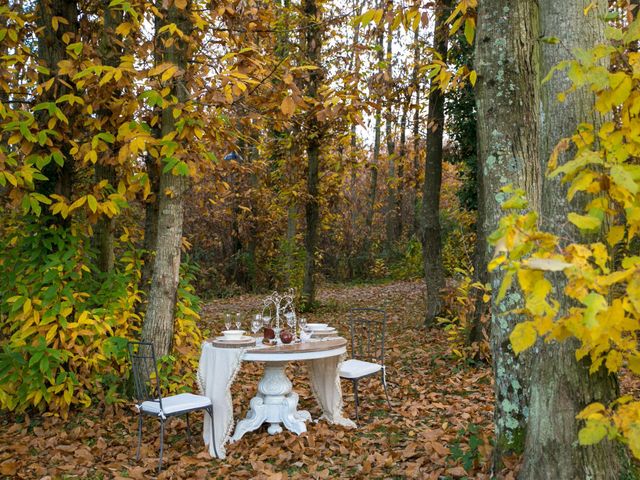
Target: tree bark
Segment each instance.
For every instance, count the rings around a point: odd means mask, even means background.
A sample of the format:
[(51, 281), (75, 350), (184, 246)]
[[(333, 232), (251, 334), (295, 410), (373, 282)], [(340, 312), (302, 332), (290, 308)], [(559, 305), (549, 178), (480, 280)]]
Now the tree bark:
[(408, 111), (410, 101), (410, 97), (408, 95), (402, 106), (402, 113), (400, 125), (400, 131), (399, 148), (397, 160), (397, 192), (396, 201), (393, 214), (395, 218), (394, 222), (396, 230), (396, 238), (398, 239), (402, 238), (404, 225), (403, 216), (404, 178), (406, 158), (406, 134)]
[[(378, 180), (379, 157), (380, 157), (382, 112), (381, 105), (382, 95), (380, 91), (381, 85), (382, 68), (384, 59), (384, 36), (385, 32), (382, 26), (378, 24), (377, 39), (377, 58), (379, 69), (373, 88), (375, 89), (377, 94), (375, 111), (374, 138), (373, 152), (370, 167), (370, 185), (368, 199), (368, 205), (365, 222), (367, 237), (371, 238), (373, 223), (375, 215), (375, 207), (377, 198)], [(368, 251), (370, 247), (370, 242), (368, 242), (365, 247)]]
[[(538, 84), (537, 45), (539, 36), (537, 4), (535, 0), (485, 0), (479, 4), (475, 59), (478, 77), (476, 101), (478, 116), (478, 155), (482, 185), (484, 212), (480, 242), (496, 229), (502, 213), (500, 206), (507, 196), (500, 189), (509, 184), (524, 189), (534, 209), (538, 206), (540, 194), (540, 166), (538, 152)], [(528, 400), (529, 355), (514, 356), (508, 336), (521, 317), (511, 312), (522, 305), (523, 299), (513, 288), (499, 304), (496, 297), (504, 276), (501, 271), (494, 271), (489, 276), (493, 294), (491, 309), (491, 346), (495, 379), (495, 405), (494, 416), (496, 441), (494, 451), (494, 471), (499, 469), (503, 455), (522, 451), (526, 427)]]
[[(122, 20), (122, 11), (109, 8), (110, 0), (103, 0), (103, 30), (100, 45), (100, 55), (103, 65), (117, 67), (122, 53), (114, 41), (115, 30)], [(98, 220), (94, 230), (94, 243), (98, 250), (97, 266), (103, 272), (112, 271), (115, 261), (114, 248), (114, 236), (115, 218), (102, 215)], [(96, 183), (106, 179), (110, 187), (115, 187), (117, 178), (115, 165), (113, 163), (113, 155), (114, 149), (109, 148), (95, 166), (94, 174)], [(111, 121), (105, 122), (113, 131), (117, 131), (118, 125)], [(111, 113), (108, 109), (104, 109), (100, 112), (101, 116), (111, 117)], [(119, 92), (114, 92), (114, 96), (119, 96)]]
[[(171, 350), (174, 328), (174, 313), (180, 272), (182, 232), (184, 212), (184, 198), (187, 187), (187, 176), (175, 175), (170, 170), (165, 173), (161, 173), (159, 181), (157, 235), (155, 256), (147, 309), (142, 331), (143, 340), (153, 342), (158, 356), (167, 355)], [(189, 92), (184, 76), (188, 59), (188, 40), (173, 37), (173, 43), (164, 47), (163, 61), (174, 64), (179, 68), (182, 75), (172, 77), (171, 84), (172, 94), (176, 96), (178, 103), (182, 105), (188, 98)], [(190, 1), (183, 10), (171, 5), (162, 22), (167, 25), (174, 24), (188, 37), (191, 27), (189, 12), (191, 6)], [(161, 131), (163, 138), (175, 130), (176, 121), (173, 115), (174, 106), (168, 106), (162, 110)], [(179, 157), (183, 153), (178, 150), (173, 154)]]
[(412, 234), (420, 236), (421, 215), (420, 214), (418, 193), (419, 189), (420, 157), (420, 90), (421, 92), (419, 77), (420, 48), (419, 33), (419, 24), (414, 33), (413, 69), (411, 82), (412, 88), (415, 93), (415, 102), (414, 106), (412, 131), (413, 143), (413, 178), (415, 183), (412, 187), (411, 192), (411, 202), (413, 209), (413, 229)]
[[(79, 20), (79, 12), (77, 2), (66, 0), (40, 0), (36, 8), (36, 22), (39, 28), (37, 52), (42, 64), (50, 70), (50, 75), (40, 75), (42, 82), (58, 75), (58, 63), (67, 58), (66, 48), (68, 43), (78, 42)], [(42, 168), (42, 173), (48, 178), (37, 185), (38, 191), (44, 195), (59, 194), (70, 200), (72, 196), (75, 171), (74, 159), (70, 153), (69, 142), (64, 140), (57, 146), (62, 154), (64, 163), (60, 167), (54, 160)], [(71, 92), (69, 85), (74, 85), (70, 78), (65, 78), (63, 82), (56, 78), (53, 88), (44, 92), (40, 101), (44, 102), (52, 101), (61, 96)], [(42, 110), (35, 116), (40, 123), (46, 124), (48, 119)], [(55, 30), (52, 22), (55, 17), (63, 18), (65, 22), (59, 21)], [(70, 111), (65, 107), (61, 107), (67, 118), (74, 118)], [(65, 34), (70, 38), (66, 44), (63, 38)]]
[[(432, 80), (429, 94), (428, 131), (426, 142), (425, 175), (423, 186), (422, 217), (422, 239), (424, 270), (426, 289), (426, 311), (424, 321), (425, 327), (432, 327), (442, 307), (441, 291), (444, 286), (444, 273), (441, 254), (442, 246), (440, 220), (440, 195), (442, 175), (443, 140), (444, 124), (444, 104), (445, 96), (443, 86)], [(446, 62), (448, 43), (448, 25), (446, 21), (449, 10), (449, 0), (441, 0), (436, 4), (434, 34), (434, 51)]]
[[(577, 434), (580, 426), (575, 416), (592, 401), (607, 404), (617, 397), (618, 391), (616, 377), (602, 369), (590, 376), (588, 362), (575, 360), (576, 341), (562, 342), (541, 343), (536, 347), (532, 368), (529, 415), (524, 464), (520, 475), (521, 479), (619, 479), (624, 461), (621, 447), (613, 442), (605, 440), (592, 446), (579, 446)], [(588, 16), (583, 11), (591, 4), (591, 0), (567, 0), (560, 4), (553, 0), (540, 0), (540, 26), (545, 35), (559, 37), (559, 44), (541, 44), (541, 73), (545, 74), (561, 61), (571, 58), (573, 51), (578, 48), (587, 49), (606, 42), (603, 23), (598, 16), (607, 10), (607, 0), (598, 0)], [(557, 99), (558, 93), (567, 89), (572, 84), (563, 71), (541, 86), (540, 158), (543, 169), (554, 147), (561, 139), (572, 135), (581, 121), (594, 124), (597, 130), (601, 121), (594, 108), (595, 97), (591, 91), (582, 88), (572, 92), (562, 104)], [(541, 208), (541, 229), (557, 234), (566, 242), (579, 241), (583, 238), (577, 230), (568, 225), (567, 214), (579, 207), (582, 199), (577, 198), (571, 205), (567, 199), (569, 184), (562, 184), (560, 178), (544, 178)], [(571, 300), (563, 294), (566, 281), (562, 275), (550, 276), (554, 289), (554, 296), (560, 303), (560, 315), (566, 314), (571, 306)], [(559, 160), (559, 165), (573, 157), (575, 151), (566, 151)]]
[(385, 137), (387, 150), (388, 174), (387, 182), (388, 190), (385, 215), (386, 239), (385, 249), (388, 255), (392, 252), (394, 244), (397, 240), (397, 219), (396, 210), (398, 194), (398, 182), (396, 169), (395, 140), (393, 134), (393, 124), (394, 120), (393, 111), (394, 99), (392, 60), (393, 53), (392, 49), (393, 37), (393, 32), (390, 30), (387, 36), (386, 57), (386, 76), (385, 80), (386, 88), (386, 97), (387, 108), (385, 121), (386, 125)]
[[(323, 134), (323, 128), (312, 109), (307, 116), (307, 142), (306, 149), (308, 161), (307, 194), (307, 199), (305, 207), (306, 229), (305, 234), (305, 262), (302, 297), (306, 307), (312, 307), (315, 302), (315, 257), (318, 241), (319, 215), (319, 184), (320, 150)], [(306, 27), (306, 56), (309, 64), (320, 67), (310, 71), (305, 94), (312, 99), (317, 99), (323, 76), (321, 65), (322, 33), (320, 28), (321, 16), (321, 11), (318, 7), (317, 0), (304, 0), (303, 5)]]

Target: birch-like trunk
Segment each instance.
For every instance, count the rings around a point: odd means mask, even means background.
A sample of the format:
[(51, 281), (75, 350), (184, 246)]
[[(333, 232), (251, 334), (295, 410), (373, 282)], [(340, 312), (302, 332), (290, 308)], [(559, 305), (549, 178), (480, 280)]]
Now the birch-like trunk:
[[(167, 355), (171, 350), (174, 328), (174, 317), (180, 270), (182, 233), (184, 212), (184, 198), (187, 187), (187, 176), (175, 175), (170, 170), (160, 174), (158, 198), (158, 215), (156, 248), (147, 309), (142, 331), (143, 340), (153, 342), (158, 356)], [(184, 75), (188, 58), (188, 47), (186, 41), (174, 37), (173, 43), (163, 48), (163, 61), (177, 65), (183, 75), (171, 77), (172, 94), (176, 96), (179, 104), (185, 103), (189, 94)], [(172, 6), (165, 12), (164, 24), (176, 24), (185, 35), (189, 35), (191, 28), (189, 14), (190, 2), (184, 10)], [(168, 106), (162, 110), (161, 131), (163, 137), (175, 130), (176, 120), (173, 115), (174, 106)], [(178, 150), (174, 155), (180, 156), (182, 152)]]

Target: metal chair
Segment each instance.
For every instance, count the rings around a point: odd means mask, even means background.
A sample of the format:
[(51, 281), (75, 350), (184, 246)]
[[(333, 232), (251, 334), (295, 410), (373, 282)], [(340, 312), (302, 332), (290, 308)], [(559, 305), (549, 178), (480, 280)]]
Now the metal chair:
[[(139, 413), (138, 430), (138, 443), (136, 455), (136, 460), (140, 460), (140, 452), (142, 437), (143, 414), (157, 417), (161, 422), (160, 437), (160, 447), (158, 473), (162, 468), (165, 421), (170, 417), (186, 414), (188, 440), (191, 445), (191, 436), (188, 412), (203, 410), (209, 414), (212, 428), (212, 438), (216, 439), (213, 418), (213, 406), (211, 400), (206, 396), (184, 393), (162, 398), (154, 346), (149, 342), (128, 342), (128, 348), (132, 364), (132, 369), (137, 403), (136, 407)], [(218, 455), (214, 440), (214, 452)]]
[(387, 316), (384, 310), (368, 308), (356, 308), (350, 310), (351, 358), (342, 363), (339, 374), (341, 378), (349, 380), (353, 383), (356, 419), (358, 419), (358, 380), (380, 373), (388, 405), (391, 409), (386, 380), (386, 371), (384, 363), (384, 350)]

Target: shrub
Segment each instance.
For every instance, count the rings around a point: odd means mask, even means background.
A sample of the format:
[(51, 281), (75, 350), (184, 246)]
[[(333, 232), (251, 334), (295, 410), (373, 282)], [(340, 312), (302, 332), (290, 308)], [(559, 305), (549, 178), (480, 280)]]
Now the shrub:
[[(95, 267), (89, 239), (81, 230), (73, 225), (68, 228), (27, 220), (14, 222), (6, 227), (0, 243), (0, 266), (3, 276), (0, 286), (0, 408), (20, 412), (30, 408), (66, 416), (72, 407), (89, 407), (97, 398), (106, 403), (114, 403), (122, 400), (128, 377), (127, 340), (137, 338), (142, 320), (135, 307), (141, 301), (138, 286), (141, 262), (137, 251), (131, 243), (121, 245), (123, 251), (113, 272), (101, 274)], [(172, 366), (172, 374), (182, 382), (193, 369), (193, 346), (200, 344), (200, 333), (196, 325), (196, 301), (188, 282), (193, 276), (188, 274), (182, 280), (176, 312), (175, 350), (180, 353)]]

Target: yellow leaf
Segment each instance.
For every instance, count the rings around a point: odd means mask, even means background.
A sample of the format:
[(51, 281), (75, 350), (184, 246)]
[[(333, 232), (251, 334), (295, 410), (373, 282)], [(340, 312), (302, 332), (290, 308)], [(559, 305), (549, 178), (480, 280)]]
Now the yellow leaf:
[(88, 197), (85, 196), (81, 197), (74, 202), (73, 202), (69, 208), (69, 212), (73, 211), (75, 209), (80, 207), (86, 202), (87, 198)]
[(532, 321), (525, 321), (527, 322), (517, 323), (510, 335), (511, 344), (515, 353), (518, 354), (534, 345), (537, 338), (537, 333)]
[(168, 81), (178, 70), (178, 66), (173, 65), (165, 70), (161, 76), (161, 80), (164, 82)]
[(587, 215), (580, 215), (572, 212), (568, 214), (568, 220), (582, 230), (592, 230), (600, 227), (601, 221), (599, 218)]
[(611, 227), (607, 235), (607, 243), (612, 247), (618, 243), (622, 240), (624, 236), (625, 230), (624, 226), (619, 225)]
[(183, 10), (186, 8), (187, 4), (187, 0), (174, 0), (174, 4), (176, 7), (177, 8)]
[(87, 202), (89, 207), (93, 213), (96, 213), (97, 209), (97, 200), (93, 195), (89, 194), (88, 196), (87, 194)]
[(295, 108), (296, 106), (294, 101), (292, 97), (288, 96), (283, 99), (280, 108), (283, 114), (290, 116), (295, 112)]
[(470, 72), (469, 77), (470, 82), (472, 86), (475, 86), (477, 79), (477, 72), (474, 70)]

